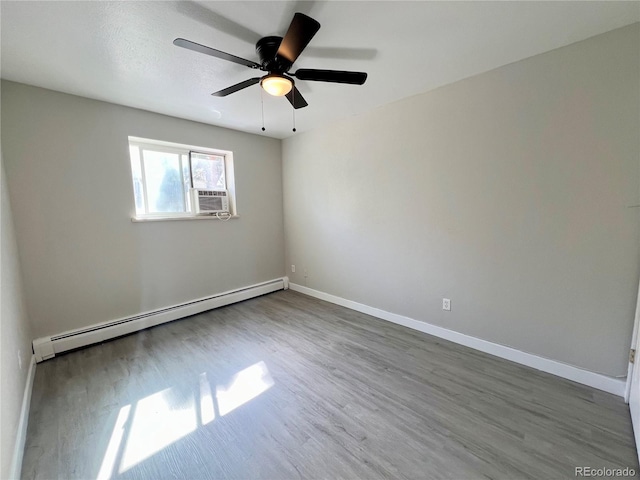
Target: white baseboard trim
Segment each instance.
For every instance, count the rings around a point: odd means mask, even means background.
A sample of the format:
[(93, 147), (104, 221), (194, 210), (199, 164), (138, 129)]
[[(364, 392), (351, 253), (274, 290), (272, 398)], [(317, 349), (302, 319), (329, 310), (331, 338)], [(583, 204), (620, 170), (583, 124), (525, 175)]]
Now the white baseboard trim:
[(23, 397), (18, 426), (16, 434), (14, 449), (9, 477), (10, 480), (17, 480), (21, 478), (21, 474), (22, 464), (26, 440), (28, 422), (33, 385), (35, 376), (36, 364), (35, 355), (32, 355), (27, 376)]
[(290, 282), (289, 289), (332, 303), (413, 329), (517, 363), (579, 383), (623, 397), (626, 384), (625, 380), (607, 376), (564, 363), (528, 353), (509, 347), (467, 335), (458, 332), (372, 307)]
[(194, 300), (181, 304), (139, 314), (134, 316), (96, 324), (80, 329), (71, 330), (49, 337), (39, 338), (33, 341), (36, 362), (53, 358), (56, 354), (97, 343), (199, 313), (216, 308), (252, 298), (279, 290), (283, 290), (288, 282), (288, 278), (284, 277)]

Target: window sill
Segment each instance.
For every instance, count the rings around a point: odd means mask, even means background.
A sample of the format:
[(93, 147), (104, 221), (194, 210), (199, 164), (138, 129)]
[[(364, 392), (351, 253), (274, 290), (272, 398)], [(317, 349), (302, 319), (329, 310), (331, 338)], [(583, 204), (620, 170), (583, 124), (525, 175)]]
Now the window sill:
[(134, 223), (154, 222), (167, 221), (181, 221), (204, 220), (213, 220), (226, 221), (231, 219), (235, 219), (239, 218), (239, 215), (232, 215), (229, 217), (221, 217), (219, 218), (215, 215), (200, 215), (198, 216), (188, 216), (170, 217), (172, 216), (164, 217), (132, 217), (131, 220)]

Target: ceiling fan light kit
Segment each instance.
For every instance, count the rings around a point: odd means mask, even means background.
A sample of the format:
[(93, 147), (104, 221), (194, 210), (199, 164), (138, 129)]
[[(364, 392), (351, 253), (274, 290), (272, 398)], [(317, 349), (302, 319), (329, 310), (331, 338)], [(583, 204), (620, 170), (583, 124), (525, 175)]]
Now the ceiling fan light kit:
[(225, 60), (251, 68), (267, 72), (265, 76), (252, 78), (213, 93), (213, 96), (224, 97), (258, 83), (269, 94), (275, 96), (285, 96), (294, 109), (305, 108), (308, 104), (295, 85), (294, 80), (288, 74), (300, 80), (362, 85), (366, 82), (367, 74), (363, 72), (340, 71), (334, 70), (300, 69), (293, 73), (288, 72), (296, 60), (320, 28), (320, 23), (305, 14), (296, 13), (284, 37), (270, 36), (260, 39), (256, 45), (256, 52), (260, 59), (260, 63), (249, 60), (181, 38), (176, 38), (173, 43), (177, 46)]
[(283, 75), (275, 74), (270, 74), (263, 77), (260, 82), (261, 87), (268, 93), (273, 96), (284, 96), (289, 93), (292, 89), (294, 85), (293, 80)]

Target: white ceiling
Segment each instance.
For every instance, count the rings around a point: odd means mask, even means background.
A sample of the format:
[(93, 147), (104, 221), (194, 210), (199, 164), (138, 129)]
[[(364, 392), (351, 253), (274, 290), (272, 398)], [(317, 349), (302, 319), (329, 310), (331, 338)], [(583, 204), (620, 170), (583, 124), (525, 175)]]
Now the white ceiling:
[[(257, 75), (255, 70), (171, 45), (178, 36), (257, 62), (254, 45), (261, 36), (284, 34), (295, 11), (304, 12), (319, 21), (322, 27), (293, 67), (366, 71), (370, 75), (364, 86), (358, 86), (298, 81), (297, 85), (310, 105), (295, 112), (297, 131), (304, 131), (525, 58), (639, 21), (640, 2), (545, 1), (539, 2), (425, 2), (371, 1), (259, 2), (73, 1), (22, 2), (2, 1), (0, 5), (1, 25), (1, 76), (5, 79), (184, 118), (261, 134), (261, 89), (256, 85), (224, 98), (211, 97), (210, 93)], [(292, 135), (292, 109), (286, 99), (264, 95), (265, 135), (282, 138)]]

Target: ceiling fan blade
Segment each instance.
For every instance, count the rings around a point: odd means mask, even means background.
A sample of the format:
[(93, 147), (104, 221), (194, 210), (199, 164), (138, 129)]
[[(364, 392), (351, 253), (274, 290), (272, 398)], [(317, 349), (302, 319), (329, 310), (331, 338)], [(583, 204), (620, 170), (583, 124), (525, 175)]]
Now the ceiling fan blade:
[(316, 81), (351, 84), (360, 85), (364, 84), (367, 78), (367, 73), (360, 72), (329, 70), (307, 69), (299, 69), (293, 74), (297, 79), (302, 80)]
[(216, 92), (212, 93), (213, 96), (220, 97), (224, 97), (231, 94), (260, 82), (260, 77), (256, 77), (244, 81), (221, 90)]
[(297, 12), (295, 15), (281, 43), (277, 52), (277, 56), (285, 60), (292, 65), (320, 28), (320, 23), (305, 14)]
[(295, 109), (303, 108), (309, 105), (308, 104), (295, 85), (290, 92), (285, 95), (287, 99)]
[(218, 50), (206, 46), (181, 38), (176, 38), (173, 42), (174, 45), (221, 59), (229, 61), (252, 68), (261, 68), (258, 63)]

